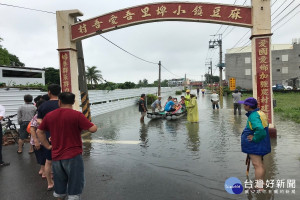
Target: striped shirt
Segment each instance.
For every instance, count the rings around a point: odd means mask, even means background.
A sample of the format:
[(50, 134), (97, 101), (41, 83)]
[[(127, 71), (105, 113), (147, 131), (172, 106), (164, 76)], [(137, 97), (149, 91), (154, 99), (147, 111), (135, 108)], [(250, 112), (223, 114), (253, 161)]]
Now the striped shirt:
[(36, 108), (33, 104), (29, 103), (25, 103), (25, 104), (19, 107), (17, 115), (19, 125), (20, 123), (21, 125), (21, 123), (26, 121), (27, 122), (31, 121), (34, 116), (36, 113)]

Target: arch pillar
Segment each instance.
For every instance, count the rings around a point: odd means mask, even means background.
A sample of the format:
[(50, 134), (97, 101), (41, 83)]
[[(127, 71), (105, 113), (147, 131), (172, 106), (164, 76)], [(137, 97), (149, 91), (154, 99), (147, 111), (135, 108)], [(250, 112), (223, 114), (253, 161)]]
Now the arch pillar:
[(77, 55), (76, 42), (71, 40), (71, 27), (75, 22), (76, 17), (84, 15), (80, 11), (76, 9), (77, 10), (70, 10), (58, 11), (56, 12), (57, 22), (58, 44), (59, 59), (60, 65), (60, 80), (61, 84), (62, 92), (71, 92), (76, 95), (75, 102), (73, 106), (74, 109), (80, 111), (80, 106), (79, 99), (80, 95), (78, 81), (78, 68)]
[(259, 107), (263, 111), (267, 114), (270, 127), (270, 136), (276, 136), (276, 130), (274, 124), (273, 102), (272, 79), (272, 67), (271, 44), (271, 6), (270, 0), (263, 0), (259, 1), (255, 0), (252, 0), (252, 21), (253, 25), (251, 38), (252, 54), (252, 75), (253, 93), (253, 97), (257, 99)]

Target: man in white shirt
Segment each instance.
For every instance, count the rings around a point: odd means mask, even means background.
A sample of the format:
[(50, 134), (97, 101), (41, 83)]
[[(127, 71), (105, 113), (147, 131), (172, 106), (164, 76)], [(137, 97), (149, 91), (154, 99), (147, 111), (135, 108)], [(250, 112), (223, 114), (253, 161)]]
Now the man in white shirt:
[(236, 114), (237, 109), (240, 116), (241, 114), (241, 104), (237, 102), (241, 101), (242, 94), (236, 89), (235, 89), (233, 94), (232, 94), (234, 106), (234, 115), (236, 115)]
[[(7, 163), (2, 160), (2, 135), (3, 137), (2, 131), (2, 127), (1, 122), (0, 125), (0, 167), (5, 166), (11, 165), (9, 164), (11, 163)], [(2, 120), (5, 116), (5, 110), (4, 106), (0, 105), (0, 122), (2, 121)]]
[(215, 93), (217, 92), (215, 91), (213, 91), (213, 94), (211, 96), (212, 108), (215, 109), (215, 106), (218, 110), (219, 108), (219, 104), (218, 106), (219, 99), (219, 95)]

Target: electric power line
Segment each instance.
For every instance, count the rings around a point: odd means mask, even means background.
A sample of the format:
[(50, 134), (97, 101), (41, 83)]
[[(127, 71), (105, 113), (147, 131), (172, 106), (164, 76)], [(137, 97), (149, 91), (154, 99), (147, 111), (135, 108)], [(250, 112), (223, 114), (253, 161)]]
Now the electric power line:
[(18, 6), (7, 4), (0, 3), (0, 5), (5, 6), (18, 8), (23, 9), (35, 11), (42, 12), (50, 14), (57, 14), (54, 12), (48, 11), (36, 9), (24, 7)]
[(274, 32), (281, 28), (281, 27), (285, 25), (293, 18), (298, 14), (300, 13), (300, 11), (297, 12), (297, 13), (287, 20), (284, 22), (286, 23), (284, 23), (273, 31)]
[(278, 0), (274, 0), (276, 1), (272, 3), (271, 8), (277, 1)]
[(293, 8), (295, 9), (293, 9), (289, 12), (283, 17), (275, 23), (272, 27), (273, 28), (275, 26), (289, 15), (297, 8), (300, 6), (300, 4), (299, 4), (295, 7)]
[(135, 55), (124, 49), (118, 45), (108, 39), (102, 35), (98, 35), (100, 36), (109, 42), (123, 51), (136, 58), (148, 63), (157, 65), (159, 63), (152, 62), (139, 57)]
[(288, 1), (283, 1), (283, 3), (270, 15), (273, 16), (283, 5), (284, 4)]
[(274, 20), (284, 12), (294, 1), (295, 3), (295, 0), (291, 0), (293, 1), (279, 13), (281, 14), (279, 14), (275, 17), (271, 20), (273, 21)]

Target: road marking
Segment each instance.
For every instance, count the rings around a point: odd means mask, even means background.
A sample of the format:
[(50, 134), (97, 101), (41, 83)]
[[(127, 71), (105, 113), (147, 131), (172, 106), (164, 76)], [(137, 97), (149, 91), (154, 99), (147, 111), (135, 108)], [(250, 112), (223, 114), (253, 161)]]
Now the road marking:
[(141, 142), (139, 141), (123, 141), (107, 140), (90, 140), (84, 139), (83, 142), (86, 143), (95, 143), (110, 144), (138, 144)]

